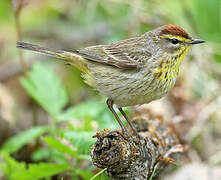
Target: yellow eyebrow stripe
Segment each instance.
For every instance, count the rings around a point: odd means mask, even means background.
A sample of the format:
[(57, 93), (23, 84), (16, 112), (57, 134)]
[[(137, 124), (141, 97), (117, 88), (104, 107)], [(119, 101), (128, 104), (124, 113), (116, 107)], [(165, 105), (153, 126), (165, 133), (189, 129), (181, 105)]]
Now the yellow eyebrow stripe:
[(186, 42), (190, 41), (190, 39), (184, 38), (186, 37), (172, 35), (169, 34), (161, 36), (164, 38), (169, 38), (170, 39), (175, 38), (179, 40), (179, 41)]

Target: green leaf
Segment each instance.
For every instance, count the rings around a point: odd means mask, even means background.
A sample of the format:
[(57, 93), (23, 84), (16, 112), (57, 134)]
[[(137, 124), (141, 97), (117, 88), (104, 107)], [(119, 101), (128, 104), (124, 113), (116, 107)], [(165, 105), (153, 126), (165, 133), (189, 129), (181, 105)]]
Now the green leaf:
[[(99, 129), (103, 130), (105, 128), (114, 129), (119, 128), (119, 126), (113, 115), (108, 108), (106, 104), (107, 103), (102, 102), (92, 101), (88, 101), (86, 102), (85, 102), (70, 108), (58, 116), (58, 120), (61, 121), (69, 120), (75, 118), (75, 119), (79, 119), (85, 121), (89, 120), (88, 119), (96, 121), (99, 125)], [(121, 119), (124, 120), (124, 118)]]
[(54, 116), (60, 113), (65, 105), (67, 104), (68, 100), (67, 92), (60, 82), (52, 72), (51, 70), (44, 65), (43, 65), (39, 63), (35, 63), (33, 66), (32, 71), (30, 71), (26, 77), (21, 78), (21, 83), (26, 90), (43, 108), (49, 113)]
[(68, 154), (76, 158), (80, 158), (79, 157), (76, 151), (72, 150), (71, 148), (66, 145), (65, 145), (58, 140), (51, 136), (46, 136), (48, 137), (44, 137), (43, 140), (46, 143), (51, 147), (55, 149), (60, 152)]
[(66, 132), (65, 134), (64, 132), (64, 137), (71, 141), (72, 141), (73, 145), (77, 148), (77, 152), (80, 154), (88, 154), (89, 156), (91, 149), (91, 148), (95, 141), (95, 139), (91, 137), (96, 133), (92, 132)]
[(48, 161), (52, 162), (56, 162), (56, 164), (68, 164), (69, 162), (67, 157), (64, 156), (66, 155), (54, 149), (50, 149), (50, 153)]
[(76, 173), (82, 177), (83, 179), (88, 180), (86, 179), (91, 179), (94, 175), (94, 173), (88, 171), (76, 170)]
[(150, 180), (152, 180), (156, 174), (156, 171), (158, 167), (158, 165), (157, 163), (154, 167), (153, 171), (150, 177)]
[(12, 10), (11, 6), (11, 2), (9, 1), (1, 1), (0, 6), (0, 18), (2, 22), (4, 21), (8, 21), (6, 20), (10, 21), (11, 19), (11, 15), (10, 11)]
[(59, 173), (63, 172), (63, 171), (71, 169), (71, 167), (67, 164), (58, 164), (46, 163), (32, 164), (28, 164), (28, 165), (23, 162), (18, 162), (12, 158), (6, 153), (4, 155), (5, 161), (4, 165), (3, 163), (0, 164), (3, 171), (8, 180), (14, 180), (38, 180), (38, 179), (50, 177)]
[(49, 128), (45, 126), (41, 126), (37, 127), (34, 127), (21, 133), (10, 138), (5, 142), (1, 148), (1, 150), (5, 151), (9, 153), (13, 153), (19, 150), (21, 147), (37, 138), (38, 137), (48, 131), (49, 131)]
[[(188, 1), (190, 5), (189, 7), (193, 16), (194, 22), (196, 26), (197, 30), (197, 32), (201, 34), (202, 37), (209, 41), (220, 42), (221, 42), (221, 25), (220, 16), (221, 10), (220, 5), (221, 7), (220, 0), (193, 0), (195, 1), (190, 0)], [(201, 13), (204, 12), (206, 13)]]
[(73, 118), (82, 118), (84, 119), (86, 117), (97, 118), (106, 108), (106, 104), (104, 103), (93, 101), (89, 101), (85, 102), (70, 108), (60, 115), (59, 115), (58, 119), (62, 121)]
[(34, 152), (31, 154), (31, 157), (33, 161), (42, 161), (48, 159), (49, 159), (49, 158), (51, 154), (51, 149), (49, 148), (40, 148), (38, 149)]
[(33, 161), (44, 161), (46, 160), (50, 162), (56, 162), (58, 164), (67, 164), (68, 162), (68, 158), (64, 156), (66, 155), (60, 152), (55, 149), (49, 148), (51, 147), (47, 147), (45, 148), (41, 148), (37, 150), (33, 153), (32, 153), (31, 157)]
[(107, 169), (106, 167), (105, 169), (103, 169), (91, 178), (90, 180), (103, 180), (107, 179), (108, 180), (105, 174), (104, 178), (101, 178), (101, 177)]
[(1, 152), (1, 157), (3, 157), (5, 161), (6, 162), (2, 162), (1, 160), (0, 166), (2, 170), (4, 173), (4, 175), (8, 178), (6, 179), (12, 180), (12, 172), (20, 171), (20, 172), (25, 170), (26, 164), (23, 162), (18, 163), (17, 161), (10, 157), (8, 153), (6, 152)]

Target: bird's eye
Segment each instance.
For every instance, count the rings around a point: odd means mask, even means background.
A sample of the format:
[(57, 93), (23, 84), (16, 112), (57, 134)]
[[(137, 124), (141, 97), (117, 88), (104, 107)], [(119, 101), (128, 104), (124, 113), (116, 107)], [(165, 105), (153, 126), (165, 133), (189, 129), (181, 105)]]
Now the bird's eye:
[(175, 38), (171, 39), (170, 38), (171, 43), (175, 45), (179, 43), (179, 40)]

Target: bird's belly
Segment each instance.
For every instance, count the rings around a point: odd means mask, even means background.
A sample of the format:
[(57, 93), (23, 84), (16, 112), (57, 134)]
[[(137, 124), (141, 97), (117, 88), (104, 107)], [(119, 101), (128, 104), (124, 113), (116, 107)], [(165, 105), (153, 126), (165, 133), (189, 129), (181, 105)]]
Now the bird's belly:
[(123, 95), (115, 99), (117, 100), (113, 101), (120, 107), (130, 106), (139, 105), (151, 102), (152, 101), (161, 98), (167, 94), (169, 90), (173, 87), (175, 83), (175, 78), (174, 80), (170, 79), (172, 80), (168, 81), (170, 83), (162, 82), (157, 81), (159, 80), (154, 80), (150, 86), (146, 87), (146, 90), (144, 87), (143, 91), (141, 91), (138, 93), (134, 93)]
[(98, 64), (91, 64), (89, 67), (90, 71), (89, 78), (86, 77), (86, 81), (90, 80), (91, 81), (90, 85), (94, 87), (102, 94), (112, 99), (117, 106), (120, 107), (139, 105), (150, 102), (156, 99), (158, 99), (165, 95), (173, 86), (175, 82), (175, 79), (171, 79), (166, 81), (159, 80), (155, 77), (153, 73), (144, 71), (134, 70), (123, 70), (109, 66), (106, 66)]

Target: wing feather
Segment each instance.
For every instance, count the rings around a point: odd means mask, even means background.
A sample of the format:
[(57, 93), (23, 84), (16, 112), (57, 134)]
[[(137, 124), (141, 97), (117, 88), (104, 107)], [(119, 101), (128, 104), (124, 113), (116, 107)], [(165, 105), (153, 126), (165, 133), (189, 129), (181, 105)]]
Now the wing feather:
[(78, 51), (78, 54), (85, 58), (86, 59), (100, 63), (101, 63), (114, 66), (123, 69), (134, 69), (142, 67), (143, 64), (151, 57), (151, 53), (147, 51), (147, 48), (145, 48), (145, 43), (144, 39), (140, 37), (137, 37), (121, 41), (117, 43), (108, 45), (103, 45), (93, 46), (82, 49)]

